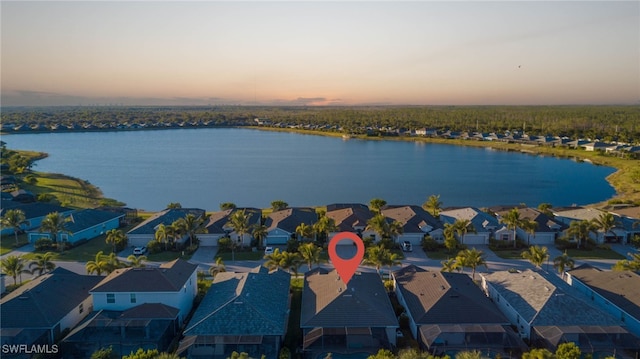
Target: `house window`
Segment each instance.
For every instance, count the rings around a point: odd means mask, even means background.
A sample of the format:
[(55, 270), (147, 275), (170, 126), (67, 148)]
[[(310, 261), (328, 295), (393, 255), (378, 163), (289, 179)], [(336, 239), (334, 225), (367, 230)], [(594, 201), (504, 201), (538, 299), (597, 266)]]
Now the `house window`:
[(135, 293), (131, 293), (130, 296), (130, 302), (132, 303), (136, 303), (136, 295)]
[(509, 239), (509, 234), (504, 233), (501, 235), (501, 239), (504, 241), (508, 241), (510, 238)]
[(107, 303), (115, 303), (115, 294), (111, 293), (108, 293), (107, 296)]
[(83, 304), (82, 302), (79, 306), (79, 313), (82, 314), (84, 310), (83, 305)]

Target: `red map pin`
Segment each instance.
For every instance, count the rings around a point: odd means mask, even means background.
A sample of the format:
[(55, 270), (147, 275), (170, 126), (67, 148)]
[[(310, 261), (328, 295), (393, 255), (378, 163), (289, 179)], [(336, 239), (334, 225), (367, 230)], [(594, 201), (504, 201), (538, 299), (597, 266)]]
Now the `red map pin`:
[[(328, 254), (335, 268), (345, 285), (347, 285), (361, 263), (364, 256), (364, 245), (360, 237), (358, 237), (355, 233), (349, 232), (340, 232), (333, 237), (328, 246)], [(344, 259), (338, 256), (336, 249), (337, 243), (344, 239), (350, 239), (355, 243), (357, 250), (355, 256), (349, 259)]]

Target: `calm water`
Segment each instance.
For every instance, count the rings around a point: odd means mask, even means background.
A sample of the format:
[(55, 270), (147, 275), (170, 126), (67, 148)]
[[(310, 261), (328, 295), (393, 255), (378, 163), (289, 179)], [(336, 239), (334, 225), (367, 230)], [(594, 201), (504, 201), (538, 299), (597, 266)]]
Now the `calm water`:
[(337, 138), (243, 129), (179, 129), (179, 130), (35, 134), (8, 135), (2, 137), (9, 148), (42, 151), (51, 155), (37, 163), (35, 170), (62, 173), (87, 180), (101, 188), (105, 196), (126, 202), (128, 206), (148, 210), (162, 210), (169, 202), (179, 202), (185, 207), (194, 207), (217, 211), (221, 202), (233, 202), (240, 206), (268, 207), (273, 200), (281, 199), (293, 206), (322, 205), (339, 202), (367, 203), (374, 197), (382, 198), (391, 204), (422, 204), (429, 195), (439, 194), (445, 206), (484, 206), (525, 203), (533, 207), (545, 201), (557, 206), (594, 203), (610, 198), (615, 192), (605, 179), (615, 169), (561, 159), (458, 146), (389, 141), (344, 140)]

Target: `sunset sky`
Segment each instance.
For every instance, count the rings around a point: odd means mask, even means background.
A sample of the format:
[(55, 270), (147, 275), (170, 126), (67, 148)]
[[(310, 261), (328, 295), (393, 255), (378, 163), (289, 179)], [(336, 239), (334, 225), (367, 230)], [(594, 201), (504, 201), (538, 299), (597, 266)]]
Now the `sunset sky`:
[(215, 105), (226, 104), (261, 105), (335, 105), (386, 104), (444, 105), (505, 104), (640, 104), (640, 2), (636, 1), (498, 1), (398, 2), (358, 1), (317, 2), (225, 1), (172, 2), (130, 1), (13, 2), (1, 1), (1, 105)]

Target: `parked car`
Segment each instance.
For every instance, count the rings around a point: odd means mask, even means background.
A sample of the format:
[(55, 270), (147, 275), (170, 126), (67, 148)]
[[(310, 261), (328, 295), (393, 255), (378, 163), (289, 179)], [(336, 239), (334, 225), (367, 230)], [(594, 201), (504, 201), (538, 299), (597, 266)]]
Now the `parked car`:
[(136, 256), (145, 254), (147, 251), (146, 247), (137, 247), (133, 249), (133, 254), (136, 255)]
[(265, 255), (269, 255), (274, 253), (274, 249), (275, 248), (267, 246), (269, 247), (265, 247), (264, 255), (265, 253)]
[(412, 244), (408, 241), (403, 241), (402, 246), (402, 250), (405, 252), (412, 252)]

